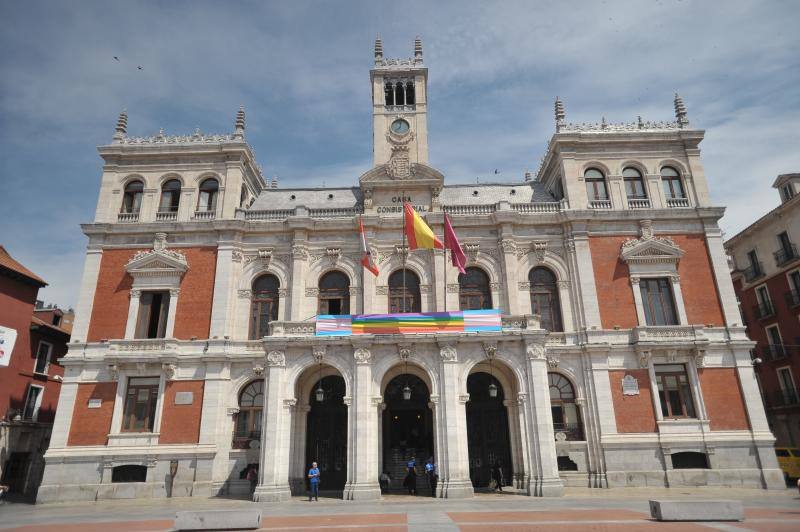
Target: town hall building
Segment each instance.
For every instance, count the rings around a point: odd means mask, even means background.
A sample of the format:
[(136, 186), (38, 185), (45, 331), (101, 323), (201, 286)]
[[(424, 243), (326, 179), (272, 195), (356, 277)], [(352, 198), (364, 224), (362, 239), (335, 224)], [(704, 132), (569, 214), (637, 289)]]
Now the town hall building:
[[(374, 164), (348, 187), (286, 188), (266, 179), (247, 141), (244, 109), (239, 111), (232, 134), (127, 136), (127, 115), (122, 113), (110, 144), (98, 148), (104, 163), (95, 220), (82, 226), (89, 242), (71, 342), (62, 363), (65, 371), (39, 502), (140, 497), (231, 495), (276, 502), (305, 492), (308, 464), (318, 462), (324, 489), (351, 500), (376, 499), (400, 490), (407, 461), (419, 463), (419, 494), (430, 494), (421, 466), (431, 456), (439, 469), (436, 497), (464, 498), (487, 486), (496, 467), (513, 490), (533, 496), (559, 496), (565, 486), (606, 487), (699, 485), (783, 488), (751, 361), (751, 343), (740, 318), (718, 223), (725, 209), (711, 204), (699, 148), (705, 132), (690, 125), (682, 99), (675, 95), (675, 121), (579, 124), (567, 123), (564, 102), (555, 101), (555, 128), (538, 172), (508, 183), (456, 185), (428, 162), (428, 74), (420, 39), (410, 59), (387, 59), (377, 39), (371, 72)], [(457, 312), (499, 308), (502, 330), (319, 336), (316, 316)], [(409, 201), (440, 238), (448, 215), (468, 259), (461, 274), (439, 250), (410, 250), (403, 242), (402, 201)], [(360, 221), (379, 273), (376, 277), (361, 265)], [(382, 491), (379, 479), (385, 471), (392, 480)]]

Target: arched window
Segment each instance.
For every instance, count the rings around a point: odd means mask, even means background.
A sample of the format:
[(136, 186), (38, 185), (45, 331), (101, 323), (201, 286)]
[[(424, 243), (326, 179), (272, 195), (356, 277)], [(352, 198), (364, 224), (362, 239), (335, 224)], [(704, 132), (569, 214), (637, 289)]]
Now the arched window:
[(269, 335), (269, 323), (278, 319), (279, 301), (279, 279), (274, 275), (270, 274), (266, 274), (259, 277), (253, 282), (252, 289), (251, 317), (250, 332), (250, 339), (258, 339)]
[(397, 82), (395, 86), (395, 105), (404, 105), (405, 101), (403, 82)]
[(679, 174), (674, 168), (666, 166), (661, 169), (662, 182), (666, 198), (669, 200), (672, 199), (683, 199), (687, 197)]
[(402, 269), (396, 271), (390, 275), (388, 280), (389, 302), (389, 313), (415, 312), (421, 312), (420, 283), (418, 276), (412, 271), (407, 269)]
[(339, 271), (331, 271), (321, 277), (319, 283), (319, 309), (318, 313), (322, 315), (348, 315), (350, 311), (350, 293), (349, 289), (350, 283), (349, 278), (343, 273)]
[(530, 293), (532, 313), (540, 316), (542, 328), (549, 331), (558, 332), (563, 331), (563, 327), (561, 317), (559, 294), (555, 276), (548, 268), (542, 267), (535, 267), (529, 272)]
[(217, 180), (213, 178), (205, 179), (201, 184), (200, 183), (197, 211), (204, 212), (215, 212), (218, 192), (219, 188), (219, 184)]
[(458, 280), (459, 286), (459, 301), (461, 310), (470, 310), (489, 309), (493, 308), (492, 303), (489, 278), (485, 272), (479, 268), (473, 267), (468, 267), (465, 274), (459, 274)]
[(123, 200), (121, 208), (121, 213), (137, 213), (140, 211), (144, 185), (143, 185), (142, 181), (136, 180), (130, 182), (125, 186)]
[(555, 433), (563, 432), (567, 437), (568, 441), (579, 441), (583, 440), (583, 436), (579, 410), (575, 401), (575, 393), (572, 385), (567, 378), (560, 374), (550, 372), (548, 376), (552, 415), (554, 426)]
[(646, 199), (647, 195), (645, 191), (643, 179), (641, 174), (637, 169), (630, 167), (624, 169), (622, 173), (627, 197), (629, 200), (634, 199)]
[(394, 105), (394, 90), (391, 82), (387, 82), (385, 85), (385, 105), (389, 106)]
[(415, 90), (413, 82), (407, 82), (405, 87), (406, 105), (415, 105)]
[(584, 177), (587, 193), (588, 201), (607, 201), (609, 198), (604, 175), (600, 170), (594, 168), (590, 168), (585, 171)]
[(167, 181), (162, 185), (162, 189), (158, 212), (163, 213), (174, 213), (178, 211), (181, 189), (181, 183), (176, 179), (172, 179)]
[(236, 425), (234, 439), (234, 448), (249, 448), (252, 440), (260, 440), (262, 421), (262, 415), (264, 403), (264, 380), (251, 381), (242, 391), (239, 398), (239, 412), (236, 418)]

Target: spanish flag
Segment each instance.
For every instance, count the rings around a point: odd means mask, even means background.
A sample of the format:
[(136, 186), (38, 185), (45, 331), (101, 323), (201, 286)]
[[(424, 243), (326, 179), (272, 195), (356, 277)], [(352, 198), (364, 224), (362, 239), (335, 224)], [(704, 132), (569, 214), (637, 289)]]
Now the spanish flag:
[(441, 241), (435, 235), (431, 229), (413, 208), (410, 203), (404, 201), (405, 230), (410, 250), (420, 249), (443, 249), (444, 247)]

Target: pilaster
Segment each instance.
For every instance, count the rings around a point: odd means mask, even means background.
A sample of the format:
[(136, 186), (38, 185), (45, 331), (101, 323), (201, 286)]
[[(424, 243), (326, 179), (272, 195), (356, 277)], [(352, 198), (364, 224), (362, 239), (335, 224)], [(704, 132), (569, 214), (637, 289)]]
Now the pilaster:
[(292, 296), (290, 299), (290, 320), (295, 321), (300, 321), (306, 318), (303, 314), (303, 302), (305, 298), (305, 275), (308, 268), (308, 250), (306, 240), (306, 236), (304, 231), (295, 231), (294, 240), (292, 247)]
[(231, 328), (228, 324), (232, 321), (233, 296), (235, 276), (233, 272), (234, 263), (233, 258), (234, 245), (228, 243), (218, 245), (216, 264), (210, 331), (210, 337), (222, 338), (226, 336), (231, 336)]
[(261, 442), (262, 442), (258, 485), (253, 496), (254, 502), (276, 502), (288, 500), (291, 495), (288, 482), (289, 468), (288, 452), (290, 415), (289, 410), (296, 403), (296, 399), (285, 399), (283, 392), (286, 368), (285, 363), (285, 352), (281, 350), (271, 350), (267, 355), (268, 372), (266, 378), (266, 389), (264, 395)]
[(99, 248), (89, 247), (87, 250), (76, 309), (71, 338), (73, 342), (85, 342), (87, 339), (89, 327), (93, 306), (103, 251)]

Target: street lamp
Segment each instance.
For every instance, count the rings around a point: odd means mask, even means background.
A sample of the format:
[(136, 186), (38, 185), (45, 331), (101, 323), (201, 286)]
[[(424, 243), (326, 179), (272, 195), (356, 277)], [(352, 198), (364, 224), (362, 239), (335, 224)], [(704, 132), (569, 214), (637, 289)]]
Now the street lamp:
[(489, 358), (490, 374), (490, 384), (488, 387), (489, 398), (496, 398), (498, 393), (498, 387), (494, 383), (493, 373), (492, 368), (492, 360), (493, 359)]
[(406, 402), (407, 401), (411, 399), (412, 390), (408, 382), (407, 359), (405, 361), (405, 367), (406, 383), (402, 390), (403, 398)]
[(320, 361), (319, 366), (319, 373), (318, 386), (315, 392), (316, 402), (323, 402), (325, 394), (322, 385), (322, 364)]

